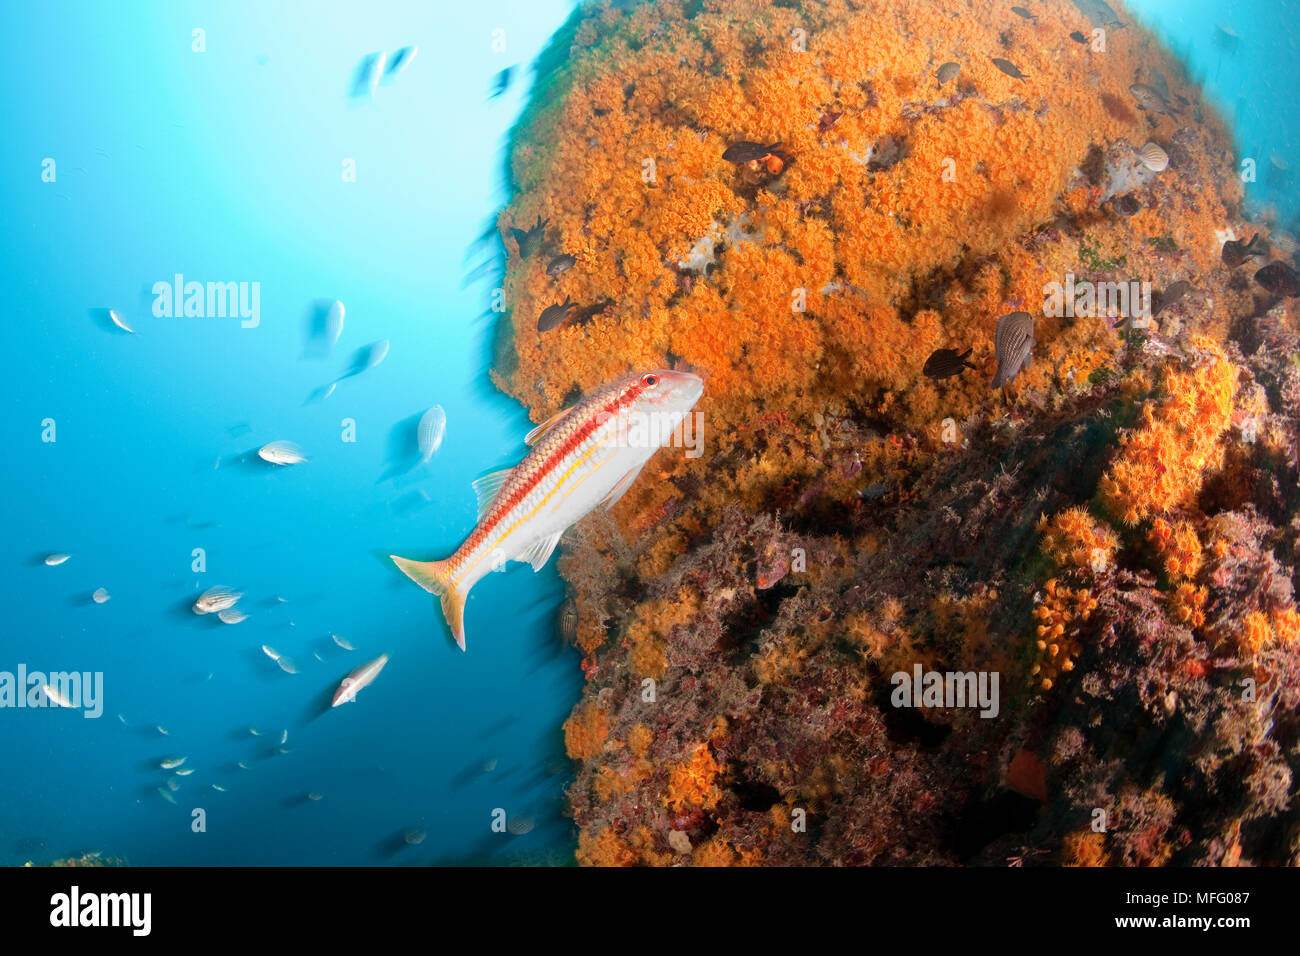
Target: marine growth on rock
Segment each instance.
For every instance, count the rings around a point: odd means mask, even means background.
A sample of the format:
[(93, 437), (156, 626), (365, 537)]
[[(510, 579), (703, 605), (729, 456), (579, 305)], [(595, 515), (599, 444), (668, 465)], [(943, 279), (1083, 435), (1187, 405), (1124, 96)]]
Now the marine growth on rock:
[[(637, 368), (682, 367), (704, 376), (701, 456), (664, 449), (608, 517), (579, 525), (559, 564), (573, 601), (587, 687), (563, 731), (577, 774), (569, 793), (581, 864), (1300, 864), (1295, 778), (1300, 751), (1300, 623), (1295, 604), (1300, 545), (1300, 374), (1296, 301), (1268, 287), (1224, 262), (1223, 242), (1270, 230), (1243, 220), (1232, 137), (1175, 60), (1124, 11), (1098, 51), (1085, 3), (1043, 0), (1026, 16), (988, 17), (988, 3), (839, 0), (813, 4), (710, 0), (703, 3), (584, 3), (552, 41), (508, 157), (512, 197), (498, 219), (508, 259), (493, 378), (540, 422), (582, 393)], [(917, 672), (998, 674), (997, 716), (966, 706), (898, 706), (896, 676)], [(1031, 360), (994, 392), (998, 317), (1033, 315)], [(537, 315), (565, 301), (610, 303), (602, 312), (539, 331)], [(925, 374), (939, 349), (964, 358), (962, 375)]]

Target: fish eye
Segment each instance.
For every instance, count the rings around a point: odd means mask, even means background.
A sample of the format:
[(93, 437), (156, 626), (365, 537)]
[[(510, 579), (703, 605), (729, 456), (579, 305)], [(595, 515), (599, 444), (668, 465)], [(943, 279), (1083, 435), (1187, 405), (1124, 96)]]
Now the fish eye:
[(654, 388), (658, 383), (658, 377), (652, 373), (646, 373), (641, 380), (642, 385), (648, 388)]

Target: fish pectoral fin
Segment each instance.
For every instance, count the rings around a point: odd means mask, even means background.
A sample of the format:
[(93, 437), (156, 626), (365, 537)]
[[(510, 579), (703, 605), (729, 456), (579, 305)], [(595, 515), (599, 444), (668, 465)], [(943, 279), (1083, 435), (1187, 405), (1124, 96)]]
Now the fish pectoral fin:
[(645, 462), (630, 470), (613, 486), (599, 505), (606, 510), (612, 508), (631, 486), (639, 475), (644, 466)]
[(508, 468), (487, 474), (475, 480), (471, 485), (476, 495), (477, 509), (477, 516), (480, 521), (489, 511), (500, 489), (512, 472), (514, 468)]
[(537, 540), (520, 554), (518, 560), (522, 562), (526, 562), (531, 564), (535, 572), (540, 570), (547, 562), (557, 546), (563, 533), (563, 529), (551, 535)]
[(525, 437), (526, 444), (530, 446), (536, 445), (546, 433), (562, 421), (575, 406), (571, 406), (556, 413), (532, 429)]

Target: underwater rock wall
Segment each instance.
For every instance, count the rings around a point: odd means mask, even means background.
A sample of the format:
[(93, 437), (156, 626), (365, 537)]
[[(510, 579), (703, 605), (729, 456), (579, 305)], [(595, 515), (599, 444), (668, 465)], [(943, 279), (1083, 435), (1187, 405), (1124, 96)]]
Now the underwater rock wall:
[[(1240, 219), (1241, 190), (1231, 136), (1172, 58), (1116, 5), (1055, 0), (1019, 6), (979, 3), (690, 1), (582, 6), (559, 35), (508, 157), (514, 197), (499, 219), (508, 257), (495, 380), (542, 421), (581, 393), (636, 368), (683, 367), (705, 375), (703, 457), (662, 451), (611, 514), (579, 525), (559, 564), (575, 600), (587, 691), (564, 727), (567, 750), (581, 764), (569, 795), (583, 864), (1115, 864), (1300, 862), (1294, 776), (1300, 759), (1297, 452), (1300, 393), (1296, 304), (1255, 273), (1280, 251), (1225, 262), (1224, 241), (1270, 231)], [(921, 670), (997, 673), (998, 710), (895, 707), (893, 675)], [(997, 317), (1016, 309), (1034, 314), (1033, 360), (1004, 390), (992, 391)], [(1150, 281), (1155, 319), (1140, 329), (1136, 305), (1091, 310), (1072, 289)], [(935, 349), (971, 350), (966, 370), (940, 380), (922, 372)], [(1080, 309), (1045, 315), (1052, 282)]]

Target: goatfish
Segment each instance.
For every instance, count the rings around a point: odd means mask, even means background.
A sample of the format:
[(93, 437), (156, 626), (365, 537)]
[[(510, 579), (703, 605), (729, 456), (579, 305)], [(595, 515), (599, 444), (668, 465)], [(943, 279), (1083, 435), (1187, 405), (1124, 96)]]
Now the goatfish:
[(424, 562), (390, 556), (402, 571), (425, 590), (440, 597), (442, 612), (458, 646), (465, 651), (464, 610), (469, 591), (486, 573), (510, 560), (530, 563), (536, 572), (548, 562), (564, 531), (597, 507), (611, 508), (632, 485), (648, 460), (665, 443), (703, 393), (703, 380), (688, 372), (659, 370), (634, 375), (605, 386), (534, 428), (524, 439), (532, 449), (517, 466), (490, 474), (473, 483), (479, 504), (477, 526), (457, 550), (445, 560)]

